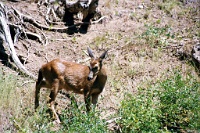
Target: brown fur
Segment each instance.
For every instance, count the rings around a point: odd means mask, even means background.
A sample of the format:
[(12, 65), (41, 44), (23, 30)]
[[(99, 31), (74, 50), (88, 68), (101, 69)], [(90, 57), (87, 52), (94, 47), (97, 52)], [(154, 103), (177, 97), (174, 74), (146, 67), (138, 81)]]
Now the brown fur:
[[(38, 79), (36, 83), (35, 100), (35, 110), (39, 105), (39, 95), (41, 87), (50, 88), (51, 90), (50, 96), (50, 100), (49, 102), (54, 115), (55, 116), (58, 123), (60, 123), (60, 121), (54, 107), (55, 101), (55, 99), (57, 95), (59, 90), (64, 89), (67, 91), (73, 91), (74, 93), (83, 94), (84, 96), (87, 111), (91, 110), (90, 109), (90, 102), (95, 105), (97, 104), (99, 94), (102, 92), (106, 82), (107, 78), (106, 70), (105, 69), (102, 65), (102, 61), (105, 57), (107, 53), (107, 51), (104, 52), (99, 58), (95, 59), (90, 49), (88, 47), (88, 52), (90, 57), (92, 58), (90, 64), (90, 66), (83, 65), (72, 62), (68, 62), (61, 59), (55, 59), (48, 63), (42, 66), (39, 71)], [(44, 78), (45, 80), (42, 79)]]

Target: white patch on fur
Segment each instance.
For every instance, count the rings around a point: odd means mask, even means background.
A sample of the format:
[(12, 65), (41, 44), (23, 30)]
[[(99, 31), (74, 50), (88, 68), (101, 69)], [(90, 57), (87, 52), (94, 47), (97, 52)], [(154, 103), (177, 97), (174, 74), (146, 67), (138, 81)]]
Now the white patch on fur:
[(65, 71), (66, 66), (63, 64), (59, 62), (58, 64), (57, 62), (57, 69), (62, 73), (66, 72)]

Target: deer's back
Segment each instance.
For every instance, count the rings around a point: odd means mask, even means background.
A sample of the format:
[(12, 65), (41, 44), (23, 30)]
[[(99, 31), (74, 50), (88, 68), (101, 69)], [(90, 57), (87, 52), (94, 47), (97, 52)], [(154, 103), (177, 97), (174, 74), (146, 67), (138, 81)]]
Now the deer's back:
[(76, 62), (71, 62), (65, 61), (61, 59), (55, 59), (50, 62), (42, 66), (42, 72), (45, 73), (44, 75), (47, 82), (51, 83), (52, 82), (55, 80), (59, 80), (60, 82), (60, 88), (68, 90), (71, 90), (77, 93), (83, 93), (84, 89), (88, 89), (91, 86), (94, 79), (92, 81), (88, 81), (87, 78), (89, 73), (89, 69), (88, 66), (75, 63)]

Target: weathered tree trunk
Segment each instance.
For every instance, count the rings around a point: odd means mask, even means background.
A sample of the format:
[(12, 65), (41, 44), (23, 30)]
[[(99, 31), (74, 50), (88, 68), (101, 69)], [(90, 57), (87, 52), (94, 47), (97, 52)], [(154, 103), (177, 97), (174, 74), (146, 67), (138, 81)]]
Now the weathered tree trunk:
[(7, 47), (14, 62), (20, 71), (22, 73), (34, 79), (36, 79), (36, 76), (35, 76), (31, 73), (23, 66), (18, 57), (14, 48), (13, 41), (10, 34), (10, 30), (8, 25), (7, 22), (6, 13), (4, 5), (1, 2), (0, 5), (0, 36), (5, 43)]

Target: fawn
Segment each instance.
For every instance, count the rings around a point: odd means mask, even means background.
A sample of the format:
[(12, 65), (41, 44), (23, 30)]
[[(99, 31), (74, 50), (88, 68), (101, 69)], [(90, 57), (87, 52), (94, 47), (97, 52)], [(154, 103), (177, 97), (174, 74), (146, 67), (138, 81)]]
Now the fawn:
[[(38, 78), (36, 83), (35, 100), (35, 110), (39, 105), (39, 95), (41, 87), (43, 87), (51, 89), (50, 97), (49, 104), (50, 102), (50, 107), (52, 111), (57, 123), (60, 123), (60, 120), (54, 108), (55, 100), (59, 90), (64, 89), (67, 91), (71, 91), (75, 93), (82, 94), (84, 95), (84, 98), (86, 106), (87, 111), (90, 111), (90, 107), (91, 101), (94, 106), (97, 104), (99, 94), (103, 91), (105, 85), (107, 80), (107, 76), (106, 71), (102, 63), (103, 59), (105, 59), (106, 55), (107, 55), (107, 51), (104, 52), (99, 58), (95, 58), (91, 49), (87, 48), (88, 55), (91, 57), (90, 65), (88, 66), (72, 62), (68, 62), (63, 60), (64, 59), (55, 59), (48, 63), (43, 65), (39, 70)], [(44, 78), (45, 80), (42, 79)]]

